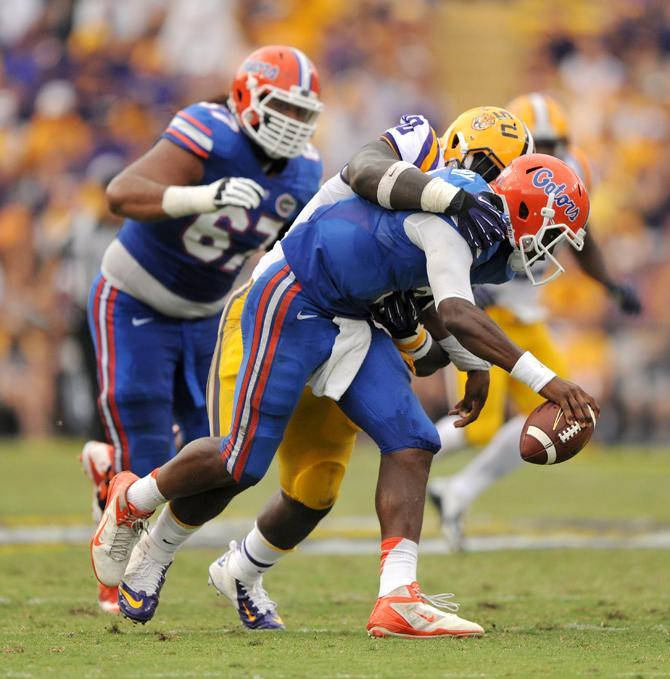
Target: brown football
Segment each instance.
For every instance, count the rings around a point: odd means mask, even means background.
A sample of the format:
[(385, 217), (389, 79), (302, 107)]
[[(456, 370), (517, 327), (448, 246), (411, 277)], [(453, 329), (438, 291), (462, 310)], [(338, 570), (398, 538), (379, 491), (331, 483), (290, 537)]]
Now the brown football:
[(520, 441), (520, 454), (525, 461), (535, 464), (555, 464), (568, 460), (578, 453), (589, 441), (596, 425), (596, 419), (593, 411), (590, 412), (592, 421), (588, 426), (582, 426), (575, 422), (571, 425), (567, 424), (563, 410), (553, 402), (545, 401), (534, 410), (527, 418), (522, 431)]

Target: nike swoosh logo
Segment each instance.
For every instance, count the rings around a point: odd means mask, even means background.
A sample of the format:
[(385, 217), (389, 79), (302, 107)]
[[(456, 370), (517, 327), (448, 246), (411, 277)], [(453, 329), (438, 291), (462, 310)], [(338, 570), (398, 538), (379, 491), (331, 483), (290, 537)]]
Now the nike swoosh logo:
[(131, 322), (134, 327), (138, 327), (144, 325), (153, 321), (153, 317), (139, 318), (133, 317)]
[(249, 622), (252, 622), (256, 620), (257, 616), (253, 615), (249, 610), (246, 605), (247, 604), (243, 604), (243, 608)]
[(96, 546), (102, 546), (102, 544), (99, 539), (99, 537), (101, 533), (104, 529), (109, 519), (109, 515), (107, 515), (104, 521), (95, 534), (93, 540), (93, 545)]
[(133, 598), (120, 584), (119, 587), (119, 591), (127, 602), (132, 608), (138, 609), (142, 606), (144, 602), (143, 598), (138, 601)]
[(415, 610), (416, 615), (417, 615), (425, 620), (430, 623), (435, 622), (436, 618), (436, 617), (432, 615), (428, 616), (423, 614), (416, 611)]
[(301, 310), (297, 315), (297, 319), (300, 320), (304, 320), (308, 319), (317, 318), (318, 316), (314, 314), (304, 314)]

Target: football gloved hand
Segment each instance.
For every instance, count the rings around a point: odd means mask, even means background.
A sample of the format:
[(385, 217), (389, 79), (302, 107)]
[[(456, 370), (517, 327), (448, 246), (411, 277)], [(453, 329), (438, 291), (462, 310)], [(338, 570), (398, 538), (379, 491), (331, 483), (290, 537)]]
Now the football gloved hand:
[(491, 192), (485, 191), (475, 194), (469, 193), (461, 188), (451, 202), (445, 213), (456, 217), (457, 224), (459, 233), (464, 237), (470, 247), (485, 249), (496, 242), (505, 240), (507, 236), (509, 219), (505, 213), (502, 201), (499, 196)]
[(216, 192), (213, 198), (213, 202), (217, 209), (229, 205), (236, 206), (248, 209), (254, 209), (258, 207), (265, 194), (265, 190), (258, 183), (251, 179), (243, 177), (228, 177), (218, 180), (216, 184)]
[(406, 339), (416, 335), (419, 324), (419, 307), (411, 291), (395, 291), (370, 307), (374, 319), (388, 331), (394, 339)]
[(633, 286), (626, 284), (615, 284), (608, 287), (609, 294), (617, 304), (622, 312), (628, 315), (639, 315), (643, 307), (640, 299), (636, 290)]

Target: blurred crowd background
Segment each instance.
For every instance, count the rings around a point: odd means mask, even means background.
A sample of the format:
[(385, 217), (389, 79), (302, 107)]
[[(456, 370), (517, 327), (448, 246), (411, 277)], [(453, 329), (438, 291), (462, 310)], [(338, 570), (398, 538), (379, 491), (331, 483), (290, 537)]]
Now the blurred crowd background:
[[(570, 357), (573, 376), (599, 396), (604, 414), (597, 433), (604, 442), (662, 442), (670, 436), (670, 153), (670, 4), (665, 0), (569, 0), (549, 6), (529, 0), (421, 0), (413, 1), (373, 0), (0, 0), (0, 434), (91, 434), (96, 421), (90, 342), (85, 321), (85, 298), (103, 252), (120, 223), (106, 208), (103, 188), (115, 173), (150, 146), (177, 110), (188, 103), (222, 96), (239, 61), (256, 45), (286, 43), (302, 48), (319, 68), (326, 107), (315, 142), (324, 157), (326, 176), (338, 170), (351, 154), (406, 113), (424, 113), (440, 131), (463, 109), (480, 104), (503, 105), (520, 93), (536, 89), (554, 95), (569, 110), (572, 140), (588, 153), (599, 181), (592, 195), (592, 226), (615, 276), (637, 286), (645, 306), (642, 316), (631, 319), (622, 315), (605, 293), (569, 266), (569, 272), (545, 290), (553, 328)], [(431, 415), (442, 414), (447, 407), (442, 376), (417, 383)]]

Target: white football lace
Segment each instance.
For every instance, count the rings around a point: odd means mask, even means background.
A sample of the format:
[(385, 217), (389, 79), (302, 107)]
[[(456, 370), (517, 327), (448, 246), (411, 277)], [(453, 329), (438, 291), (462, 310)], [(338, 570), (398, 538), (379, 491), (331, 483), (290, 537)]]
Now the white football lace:
[(275, 612), (277, 605), (273, 600), (271, 600), (262, 585), (262, 577), (252, 585), (250, 589), (247, 590), (249, 595), (257, 609), (262, 613)]
[(147, 529), (147, 522), (142, 520), (138, 519), (129, 526), (125, 524), (120, 525), (114, 536), (109, 552), (110, 558), (118, 561), (122, 561), (127, 559), (130, 552), (134, 546), (141, 533)]
[(449, 600), (454, 598), (454, 593), (444, 593), (433, 595), (427, 595), (422, 592), (420, 594), (423, 601), (437, 608), (450, 611), (456, 613), (459, 609), (459, 603)]
[[(148, 550), (144, 542), (140, 542), (133, 553), (130, 564), (124, 575), (124, 581), (128, 582), (135, 589), (139, 591), (141, 589), (148, 593), (154, 593), (158, 590), (161, 580), (164, 575), (166, 569), (169, 564), (162, 564), (149, 556)], [(136, 554), (139, 558), (135, 559)]]

